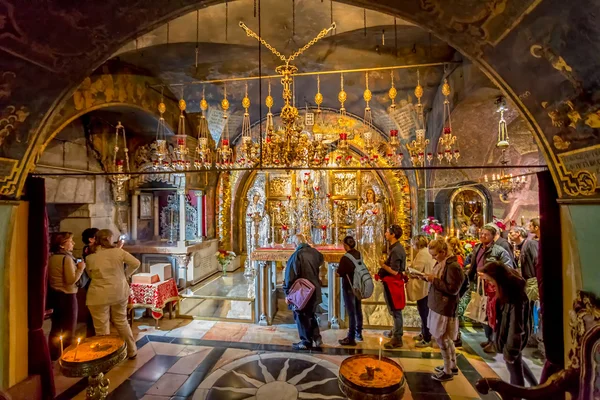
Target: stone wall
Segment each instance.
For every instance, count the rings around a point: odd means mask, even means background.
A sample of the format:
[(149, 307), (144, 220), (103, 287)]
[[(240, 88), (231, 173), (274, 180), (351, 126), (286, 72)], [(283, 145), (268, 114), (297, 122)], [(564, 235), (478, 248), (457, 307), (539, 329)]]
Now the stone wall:
[[(81, 232), (89, 227), (108, 228), (115, 232), (119, 231), (115, 223), (116, 219), (116, 209), (112, 196), (110, 183), (104, 176), (46, 176), (46, 195), (51, 231), (69, 231), (75, 234), (75, 254), (80, 254), (83, 247), (81, 239)], [(102, 172), (102, 167), (89, 147), (85, 132), (85, 128), (80, 118), (70, 124), (49, 143), (42, 154), (35, 172), (61, 174), (79, 172)]]

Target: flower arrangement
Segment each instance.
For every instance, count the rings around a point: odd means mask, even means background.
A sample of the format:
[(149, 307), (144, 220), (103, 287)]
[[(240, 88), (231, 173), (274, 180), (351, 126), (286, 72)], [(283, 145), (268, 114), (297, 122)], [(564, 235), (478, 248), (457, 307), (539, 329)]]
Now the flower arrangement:
[(441, 234), (443, 231), (443, 227), (435, 217), (428, 217), (422, 221), (423, 225), (422, 226), (422, 231), (427, 234), (433, 237), (437, 234)]
[(235, 259), (236, 255), (234, 252), (220, 249), (215, 254), (215, 256), (223, 271), (223, 274), (226, 275), (226, 269), (233, 259)]
[(473, 248), (477, 245), (478, 241), (471, 239), (467, 239), (465, 240), (461, 240), (461, 245), (463, 248), (465, 252), (465, 256), (466, 256), (470, 255), (473, 251)]

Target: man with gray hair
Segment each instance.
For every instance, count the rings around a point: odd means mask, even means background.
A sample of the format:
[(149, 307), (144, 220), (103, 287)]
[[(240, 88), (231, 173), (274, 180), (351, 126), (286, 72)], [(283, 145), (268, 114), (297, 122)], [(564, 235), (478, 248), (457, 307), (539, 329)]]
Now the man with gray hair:
[(321, 284), (319, 277), (319, 270), (324, 261), (324, 257), (320, 252), (309, 245), (304, 235), (298, 234), (293, 237), (293, 242), (296, 246), (295, 252), (291, 255), (287, 262), (285, 272), (285, 278), (283, 288), (286, 298), (292, 286), (297, 279), (304, 278), (311, 282), (315, 286), (315, 291), (306, 305), (302, 310), (293, 309), (294, 317), (299, 332), (300, 342), (292, 344), (295, 350), (306, 350), (312, 348), (314, 343), (315, 348), (322, 346), (322, 341), (315, 313), (318, 306), (322, 301)]

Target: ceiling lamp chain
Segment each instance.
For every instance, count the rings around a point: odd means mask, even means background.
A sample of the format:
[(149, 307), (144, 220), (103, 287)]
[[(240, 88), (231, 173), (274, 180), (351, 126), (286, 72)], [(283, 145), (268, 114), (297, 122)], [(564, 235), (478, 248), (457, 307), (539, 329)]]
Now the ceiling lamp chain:
[[(326, 147), (318, 140), (308, 140), (307, 135), (299, 121), (299, 112), (295, 105), (293, 89), (293, 76), (298, 70), (296, 66), (289, 64), (335, 28), (335, 22), (327, 29), (323, 29), (317, 36), (304, 46), (288, 57), (284, 56), (240, 21), (240, 26), (248, 36), (257, 40), (286, 64), (277, 67), (276, 72), (280, 75), (283, 88), (282, 96), (284, 103), (280, 114), (280, 118), (283, 124), (283, 128), (277, 131), (267, 132), (264, 149), (263, 165), (302, 166), (320, 166), (325, 161)], [(269, 93), (268, 99), (272, 107), (272, 98)]]
[(171, 165), (172, 168), (177, 171), (182, 171), (190, 169), (190, 162), (191, 161), (187, 160), (188, 149), (186, 145), (186, 140), (187, 136), (186, 131), (186, 121), (185, 117), (186, 103), (183, 97), (183, 89), (182, 92), (182, 98), (179, 100), (178, 105), (180, 112), (178, 127), (177, 147), (173, 151), (173, 159)]
[(390, 111), (394, 111), (396, 108), (395, 100), (397, 96), (398, 93), (396, 87), (395, 89), (394, 76), (394, 71), (392, 70), (390, 71), (391, 83), (391, 87), (388, 92), (388, 95), (391, 100), (392, 103), (390, 107)]
[(156, 133), (155, 142), (153, 148), (155, 156), (153, 161), (155, 169), (163, 169), (169, 167), (169, 163), (166, 159), (167, 154), (166, 131), (166, 125), (164, 117), (164, 113), (166, 112), (166, 106), (164, 102), (163, 95), (163, 91), (161, 91), (161, 100), (158, 106), (159, 118)]
[(416, 107), (417, 118), (416, 129), (416, 139), (406, 145), (413, 166), (418, 166), (423, 167), (427, 161), (430, 162), (433, 158), (432, 153), (426, 153), (428, 145), (430, 141), (426, 138), (426, 134), (424, 114), (423, 106), (421, 102), (421, 98), (424, 92), (423, 88), (420, 84), (420, 75), (418, 70), (417, 73), (417, 85), (414, 92), (415, 95), (418, 100)]
[(363, 93), (363, 98), (365, 102), (364, 118), (363, 121), (365, 125), (365, 130), (362, 134), (366, 156), (361, 157), (360, 161), (363, 166), (369, 162), (375, 163), (378, 159), (378, 155), (375, 149), (373, 124), (371, 108), (370, 107), (370, 102), (372, 99), (372, 93), (369, 88), (369, 73), (365, 72), (365, 89)]
[[(126, 132), (124, 127), (119, 120), (115, 130), (115, 143), (111, 170), (119, 175), (110, 175), (109, 177), (116, 186), (116, 191), (117, 193), (121, 192), (125, 184), (130, 178), (130, 167), (127, 143), (126, 142)], [(122, 150), (119, 146), (119, 137), (121, 133), (123, 146), (122, 148), (123, 158), (119, 158), (119, 150)]]
[(212, 165), (212, 152), (209, 146), (209, 137), (210, 133), (206, 116), (208, 108), (208, 103), (205, 97), (205, 91), (203, 86), (202, 97), (200, 104), (201, 111), (199, 120), (198, 131), (198, 141), (196, 151), (195, 168), (198, 169), (204, 168), (209, 169)]
[[(441, 163), (444, 159), (450, 164), (453, 160), (457, 161), (460, 156), (460, 153), (458, 149), (458, 144), (457, 137), (452, 134), (451, 116), (449, 96), (451, 92), (451, 88), (446, 78), (442, 87), (442, 94), (444, 95), (443, 116), (444, 126), (442, 135), (439, 140), (437, 158)], [(453, 151), (453, 146), (455, 147)]]
[(251, 103), (248, 94), (248, 86), (246, 83), (245, 88), (245, 95), (242, 101), (242, 106), (245, 110), (242, 123), (242, 130), (240, 156), (237, 161), (237, 165), (241, 167), (253, 167), (259, 162), (259, 145), (253, 141), (251, 129), (251, 124), (249, 110)]
[(507, 153), (509, 145), (507, 126), (506, 122), (504, 118), (504, 113), (507, 109), (506, 101), (503, 97), (499, 97), (496, 101), (497, 110), (500, 114), (498, 129), (498, 138), (496, 146), (502, 151), (500, 163), (503, 166), (499, 174), (493, 174), (490, 181), (486, 174), (484, 178), (489, 190), (494, 192), (498, 192), (501, 200), (507, 202), (509, 194), (521, 191), (526, 185), (527, 181), (525, 176), (513, 178), (513, 174), (509, 174), (505, 173), (508, 162)]

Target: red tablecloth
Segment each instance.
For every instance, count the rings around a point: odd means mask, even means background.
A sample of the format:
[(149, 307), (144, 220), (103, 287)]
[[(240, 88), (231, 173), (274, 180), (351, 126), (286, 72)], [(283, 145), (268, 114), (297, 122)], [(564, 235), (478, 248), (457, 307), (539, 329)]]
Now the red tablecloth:
[(163, 308), (170, 302), (178, 300), (179, 296), (177, 287), (173, 278), (166, 281), (153, 284), (147, 284), (133, 283), (130, 285), (129, 308), (151, 308), (153, 318), (160, 319), (163, 315)]

